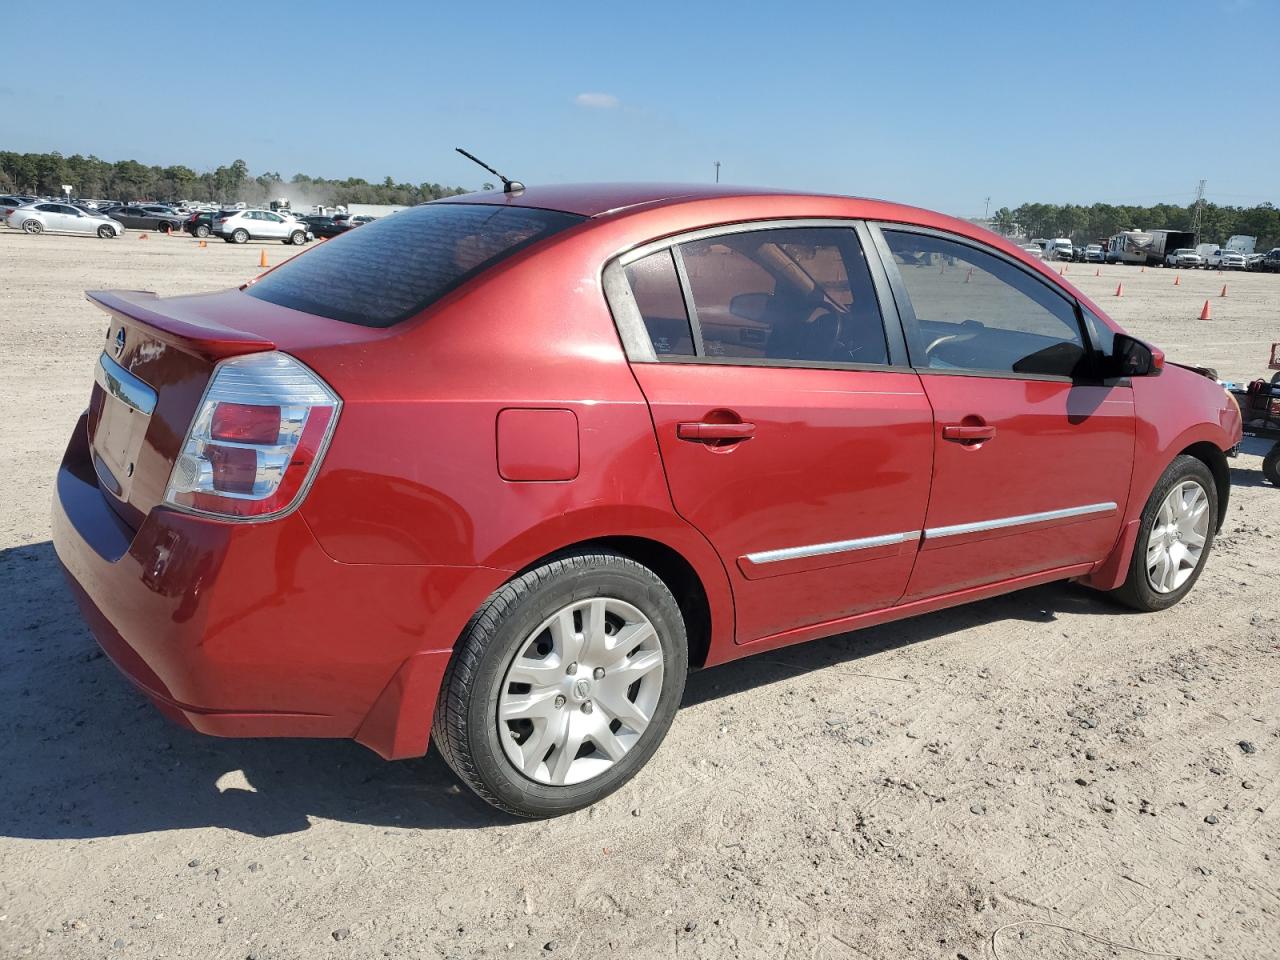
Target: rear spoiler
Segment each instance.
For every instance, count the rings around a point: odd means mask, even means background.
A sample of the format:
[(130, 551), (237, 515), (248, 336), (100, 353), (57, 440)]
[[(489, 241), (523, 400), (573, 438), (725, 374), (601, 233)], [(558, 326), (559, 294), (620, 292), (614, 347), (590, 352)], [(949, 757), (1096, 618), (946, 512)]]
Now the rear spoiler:
[[(102, 290), (86, 291), (85, 298), (109, 313), (145, 327), (151, 335), (178, 348), (216, 361), (225, 357), (276, 349), (273, 342), (259, 335), (231, 328), (184, 310), (180, 301), (162, 301), (151, 291)], [(170, 308), (170, 313), (162, 313), (155, 309), (161, 302)], [(177, 314), (188, 313), (189, 319)]]

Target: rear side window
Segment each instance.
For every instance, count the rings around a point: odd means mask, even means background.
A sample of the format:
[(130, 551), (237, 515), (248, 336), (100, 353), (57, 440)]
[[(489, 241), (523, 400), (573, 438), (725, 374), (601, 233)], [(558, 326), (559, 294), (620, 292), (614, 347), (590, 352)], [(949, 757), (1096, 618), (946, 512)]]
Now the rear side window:
[(914, 366), (940, 370), (969, 370), (1042, 376), (1071, 376), (1080, 371), (1086, 355), (1081, 331), (1073, 304), (1041, 281), (1006, 260), (964, 244), (935, 236), (887, 230), (883, 231), (914, 313), (917, 337), (912, 359)]
[(687, 310), (681, 289), (671, 249), (659, 251), (631, 264), (625, 268), (625, 275), (657, 356), (693, 356), (696, 352)]
[(679, 247), (693, 300), (695, 319), (707, 358), (831, 363), (888, 364), (888, 353), (879, 306), (868, 267), (855, 231), (843, 228), (783, 228), (736, 233), (685, 243)]
[(286, 263), (254, 283), (246, 291), (256, 298), (312, 314), (370, 327), (388, 327), (413, 316), (462, 283), (528, 245), (582, 221), (582, 216), (553, 211), (483, 204), (433, 203), (415, 207), (367, 224)]

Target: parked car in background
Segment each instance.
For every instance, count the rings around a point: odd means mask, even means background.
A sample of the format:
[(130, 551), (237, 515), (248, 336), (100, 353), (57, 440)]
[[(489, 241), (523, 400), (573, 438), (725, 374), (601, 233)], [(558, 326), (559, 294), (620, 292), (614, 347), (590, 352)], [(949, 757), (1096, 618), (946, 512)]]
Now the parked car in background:
[(352, 229), (362, 225), (376, 221), (379, 218), (367, 215), (336, 214), (333, 218), (334, 223), (340, 231)]
[(207, 238), (213, 231), (215, 212), (207, 211), (198, 211), (190, 213), (182, 223), (182, 230), (199, 239)]
[[(91, 629), (112, 659), (166, 715), (207, 734), (355, 738), (389, 759), (423, 755), (430, 735), (459, 778), (489, 803), (520, 816), (553, 816), (589, 805), (624, 785), (650, 758), (675, 720), (689, 670), (1052, 581), (1076, 580), (1141, 611), (1168, 609), (1194, 588), (1229, 506), (1228, 454), (1241, 439), (1240, 408), (1220, 385), (1128, 335), (1049, 266), (969, 222), (890, 203), (828, 196), (757, 194), (722, 187), (606, 184), (469, 195), (415, 206), (292, 259), (237, 290), (167, 298), (127, 290), (89, 293), (110, 316), (89, 407), (74, 427), (54, 488), (53, 545)], [(722, 771), (730, 784), (759, 771)]]
[(1044, 253), (1042, 248), (1038, 245), (1033, 243), (1020, 247), (1027, 255), (1035, 259), (1040, 260), (1044, 260)]
[(1093, 243), (1087, 245), (1084, 249), (1084, 260), (1087, 262), (1095, 262), (1100, 263), (1104, 262), (1104, 251), (1100, 244)]
[(1213, 267), (1223, 270), (1246, 270), (1248, 261), (1246, 255), (1240, 251), (1223, 249), (1215, 255), (1208, 258), (1205, 267)]
[(112, 209), (106, 212), (114, 219), (131, 229), (167, 232), (181, 229), (182, 217), (175, 213), (161, 213), (139, 206), (129, 205)]
[(1255, 252), (1246, 255), (1246, 271), (1262, 271), (1265, 260), (1266, 254)]
[(224, 210), (213, 216), (213, 230), (227, 242), (244, 243), (251, 239), (279, 240), (289, 244), (302, 244), (309, 240), (307, 226), (293, 219), (268, 210)]
[(7, 216), (6, 221), (11, 228), (20, 229), (29, 234), (54, 233), (95, 235), (103, 239), (111, 239), (124, 234), (124, 226), (118, 221), (98, 212), (82, 210), (68, 203), (41, 201), (16, 208)]
[(1275, 272), (1280, 273), (1280, 247), (1276, 247), (1266, 253), (1261, 262), (1260, 269), (1266, 272)]
[(1165, 256), (1165, 266), (1192, 269), (1203, 267), (1204, 263), (1203, 258), (1192, 248), (1179, 248)]
[(335, 217), (319, 215), (308, 215), (300, 218), (316, 238), (330, 238), (341, 234), (345, 231), (335, 223)]
[(0, 219), (4, 219), (16, 209), (27, 204), (35, 202), (36, 198), (23, 195), (2, 195), (0, 198)]
[(1073, 259), (1074, 249), (1072, 242), (1069, 238), (1056, 238), (1047, 242), (1043, 252), (1046, 260), (1062, 260), (1069, 261)]

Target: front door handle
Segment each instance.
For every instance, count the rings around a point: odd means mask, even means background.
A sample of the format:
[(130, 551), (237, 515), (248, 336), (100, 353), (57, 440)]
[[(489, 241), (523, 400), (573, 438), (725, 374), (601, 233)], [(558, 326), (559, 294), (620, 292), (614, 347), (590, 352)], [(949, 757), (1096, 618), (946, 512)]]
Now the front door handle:
[(748, 439), (754, 434), (756, 427), (754, 423), (740, 422), (719, 423), (715, 422), (682, 422), (677, 424), (677, 438), (684, 440), (709, 443), (720, 442), (735, 442)]
[(991, 425), (956, 425), (945, 425), (942, 432), (944, 440), (966, 443), (975, 443), (991, 439), (996, 435), (996, 428)]

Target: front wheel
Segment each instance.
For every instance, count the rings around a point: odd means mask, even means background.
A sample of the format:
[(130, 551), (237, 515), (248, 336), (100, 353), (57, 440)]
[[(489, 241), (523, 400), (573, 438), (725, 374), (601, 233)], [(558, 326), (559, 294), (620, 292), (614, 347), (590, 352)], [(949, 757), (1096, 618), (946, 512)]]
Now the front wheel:
[(1144, 508), (1126, 582), (1112, 594), (1121, 602), (1142, 611), (1158, 611), (1173, 606), (1189, 592), (1200, 575), (1210, 553), (1218, 521), (1218, 498), (1213, 476), (1202, 461), (1188, 455), (1179, 455), (1159, 479)]
[(249, 239), (249, 233), (245, 230), (241, 228), (234, 231), (232, 235), (232, 241), (237, 244), (245, 244)]
[(457, 646), (442, 685), (432, 733), (448, 765), (480, 797), (499, 809), (523, 817), (551, 817), (586, 807), (620, 788), (648, 762), (671, 726), (683, 692), (688, 665), (686, 629), (678, 605), (664, 582), (651, 570), (620, 554), (599, 550), (567, 554), (547, 562), (505, 585), (473, 616)]
[(107, 225), (102, 225), (98, 227), (96, 232), (98, 237), (102, 239), (113, 239), (116, 235), (114, 229)]
[(293, 231), (286, 243), (293, 245), (303, 245), (306, 240), (306, 235), (304, 231)]

